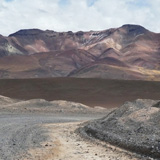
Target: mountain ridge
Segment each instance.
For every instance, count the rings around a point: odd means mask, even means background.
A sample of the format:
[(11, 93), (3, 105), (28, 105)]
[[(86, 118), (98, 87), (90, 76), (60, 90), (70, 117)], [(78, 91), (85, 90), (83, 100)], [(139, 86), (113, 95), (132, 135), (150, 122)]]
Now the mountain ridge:
[[(56, 32), (51, 30), (29, 29), (23, 29), (9, 35), (8, 37), (0, 36), (0, 78), (13, 78), (56, 77), (64, 77), (68, 76), (85, 78), (90, 77), (94, 78), (121, 79), (160, 80), (160, 65), (159, 61), (160, 57), (160, 34), (151, 32), (140, 25), (133, 25), (127, 24), (117, 28), (113, 28), (100, 31), (82, 31), (74, 32), (70, 31), (66, 32)], [(12, 57), (15, 61), (11, 60)]]

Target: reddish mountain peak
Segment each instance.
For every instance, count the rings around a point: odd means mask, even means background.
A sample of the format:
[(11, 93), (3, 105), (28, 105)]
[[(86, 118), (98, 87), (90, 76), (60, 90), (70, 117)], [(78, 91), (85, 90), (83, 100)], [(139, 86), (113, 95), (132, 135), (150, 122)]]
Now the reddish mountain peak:
[(20, 30), (14, 33), (9, 35), (9, 37), (14, 36), (19, 36), (32, 35), (37, 35), (42, 33), (45, 31), (38, 29), (24, 29)]
[(75, 32), (75, 33), (71, 31), (65, 32), (61, 32), (61, 33), (53, 31), (54, 30), (45, 30), (45, 31), (38, 29), (23, 29), (18, 31), (14, 33), (9, 35), (9, 37), (14, 36), (16, 37), (17, 36), (35, 35), (44, 34), (48, 34), (46, 35), (51, 34), (51, 35), (53, 34), (64, 35), (68, 34), (66, 35), (72, 35), (72, 36), (74, 35), (78, 37), (84, 36), (85, 35), (89, 33), (90, 33), (94, 36), (101, 35), (110, 35), (116, 31), (117, 30), (124, 32), (127, 34), (140, 34), (148, 32), (148, 30), (143, 27), (139, 25), (135, 25), (127, 24), (117, 29), (115, 28), (113, 28), (101, 31), (95, 31), (85, 32), (81, 31)]
[(148, 30), (143, 27), (139, 25), (135, 25), (127, 24), (125, 25), (124, 25), (118, 29), (121, 30), (126, 30), (124, 31), (128, 34), (134, 34), (138, 35), (139, 34), (143, 34), (149, 32)]
[[(12, 34), (8, 37), (4, 37), (0, 35), (0, 78), (27, 77), (48, 77), (65, 76), (70, 75), (83, 77), (100, 77), (104, 78), (137, 79), (146, 79), (150, 80), (153, 79), (157, 80), (160, 79), (159, 62), (160, 34), (156, 34), (151, 32), (139, 25), (132, 25), (129, 24), (121, 26), (120, 28), (115, 28), (99, 31), (82, 31), (74, 32), (70, 31), (66, 32), (56, 32), (52, 30), (28, 29), (24, 29)], [(8, 57), (13, 58), (13, 63), (7, 58)]]

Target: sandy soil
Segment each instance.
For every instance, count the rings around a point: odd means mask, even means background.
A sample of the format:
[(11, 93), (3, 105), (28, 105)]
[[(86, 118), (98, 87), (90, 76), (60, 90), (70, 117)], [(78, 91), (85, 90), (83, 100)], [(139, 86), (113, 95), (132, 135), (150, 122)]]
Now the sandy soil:
[(31, 156), (31, 157), (24, 159), (27, 160), (31, 159), (38, 160), (76, 160), (107, 160), (130, 160), (130, 159), (134, 160), (138, 160), (143, 159), (142, 157), (138, 157), (138, 155), (131, 153), (121, 149), (105, 143), (95, 140), (91, 141), (83, 138), (76, 134), (75, 131), (79, 125), (81, 123), (79, 122), (74, 122), (76, 123), (71, 123), (63, 124), (65, 123), (53, 124), (47, 124), (43, 126), (49, 131), (48, 134), (50, 138), (45, 142), (44, 141), (41, 145), (44, 147), (40, 148), (32, 149), (28, 151)]

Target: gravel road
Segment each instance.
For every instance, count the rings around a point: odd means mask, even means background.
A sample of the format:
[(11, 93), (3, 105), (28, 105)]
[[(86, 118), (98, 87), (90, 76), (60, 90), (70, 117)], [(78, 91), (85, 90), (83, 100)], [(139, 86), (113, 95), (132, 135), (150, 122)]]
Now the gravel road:
[(102, 117), (111, 111), (101, 108), (102, 107), (91, 108), (82, 104), (70, 102), (62, 101), (53, 101), (49, 102), (44, 100), (39, 99), (26, 101), (15, 100), (6, 97), (0, 96), (0, 160), (76, 160), (131, 160), (142, 160), (142, 158), (134, 154), (129, 152), (105, 143), (101, 144), (103, 142), (95, 142), (99, 141), (90, 136), (91, 141), (79, 134), (77, 134), (78, 128), (84, 126), (84, 122)]
[(82, 116), (80, 117), (76, 116), (68, 117), (70, 116), (58, 115), (50, 115), (52, 114), (46, 115), (47, 114), (41, 115), (18, 115), (6, 114), (4, 115), (0, 115), (0, 159), (3, 160), (13, 160), (24, 159), (24, 157), (29, 158), (30, 156), (27, 152), (29, 148), (40, 147), (42, 142), (46, 141), (47, 137), (48, 136), (44, 136), (47, 134), (47, 130), (43, 128), (43, 125), (47, 124), (60, 123), (72, 122), (88, 120), (94, 118), (92, 117)]
[(131, 153), (108, 144), (99, 144), (102, 142), (90, 141), (76, 134), (75, 130), (85, 121), (101, 117), (98, 115), (91, 115), (87, 114), (83, 115), (79, 115), (49, 114), (13, 114), (4, 114), (0, 113), (0, 160), (76, 160), (74, 159), (81, 160), (131, 160), (139, 160), (143, 157), (137, 157), (137, 155)]

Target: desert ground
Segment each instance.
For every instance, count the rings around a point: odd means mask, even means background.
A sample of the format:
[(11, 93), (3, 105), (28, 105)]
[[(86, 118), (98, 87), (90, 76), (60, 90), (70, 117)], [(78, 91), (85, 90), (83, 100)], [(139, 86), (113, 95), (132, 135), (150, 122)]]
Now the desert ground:
[(36, 79), (0, 79), (0, 95), (1, 95), (17, 99), (21, 99), (26, 100), (39, 98), (51, 101), (54, 100), (64, 100), (82, 103), (92, 107), (97, 106), (101, 106), (107, 108), (117, 107), (121, 106), (124, 102), (128, 101), (132, 101), (136, 99), (152, 99), (154, 100), (159, 99), (160, 87), (160, 82), (147, 81), (115, 80), (89, 78), (82, 79), (84, 78), (40, 78)]
[(138, 98), (146, 98), (159, 99), (160, 82), (138, 81), (126, 81), (116, 80), (94, 79), (62, 78), (46, 78), (44, 79), (16, 79), (0, 80), (0, 105), (0, 160), (76, 160), (129, 160), (152, 159), (147, 157), (124, 150), (105, 142), (100, 141), (92, 136), (87, 136), (79, 132), (78, 128), (83, 126), (93, 120), (101, 118), (117, 108), (127, 100), (134, 100)]
[(75, 160), (75, 159), (79, 160), (83, 159), (92, 160), (130, 160), (128, 159), (138, 160), (143, 159), (137, 155), (118, 148), (108, 144), (103, 144), (101, 143), (97, 144), (95, 140), (89, 141), (76, 134), (75, 131), (82, 122), (94, 117), (67, 117), (61, 116), (63, 117), (47, 116), (33, 116), (23, 115), (19, 116), (15, 115), (10, 115), (6, 116), (0, 116), (1, 123), (0, 132), (1, 137), (0, 158), (2, 160), (63, 160)]
[(83, 127), (88, 121), (98, 119), (106, 115), (115, 109), (107, 109), (100, 107), (91, 108), (83, 104), (65, 101), (48, 101), (41, 99), (23, 100), (15, 99), (7, 98), (9, 97), (0, 96), (0, 140), (0, 159), (3, 160), (76, 160), (74, 159), (81, 160), (128, 160), (132, 159), (133, 160), (152, 159), (147, 157), (143, 156), (121, 149), (110, 144), (96, 139), (92, 137), (81, 134), (78, 129), (79, 127)]

